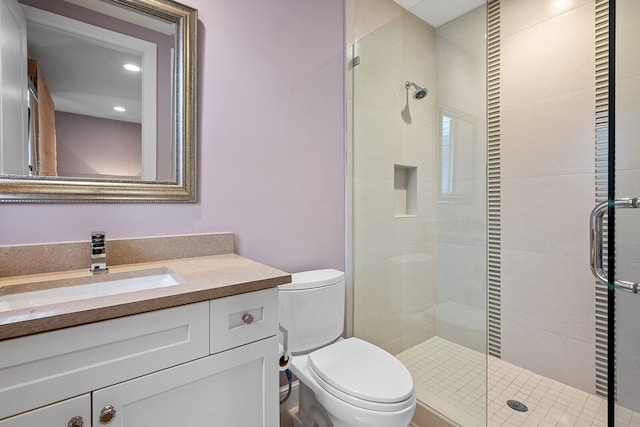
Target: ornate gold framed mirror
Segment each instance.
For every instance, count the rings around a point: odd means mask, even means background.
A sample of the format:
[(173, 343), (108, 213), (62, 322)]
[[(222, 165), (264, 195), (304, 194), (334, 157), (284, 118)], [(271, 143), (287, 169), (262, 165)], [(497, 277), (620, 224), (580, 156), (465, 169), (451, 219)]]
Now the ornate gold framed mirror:
[(197, 74), (197, 10), (170, 0), (4, 0), (0, 5), (2, 39), (14, 39), (13, 48), (0, 47), (1, 63), (17, 65), (10, 73), (2, 73), (0, 115), (0, 203), (15, 203), (196, 202)]

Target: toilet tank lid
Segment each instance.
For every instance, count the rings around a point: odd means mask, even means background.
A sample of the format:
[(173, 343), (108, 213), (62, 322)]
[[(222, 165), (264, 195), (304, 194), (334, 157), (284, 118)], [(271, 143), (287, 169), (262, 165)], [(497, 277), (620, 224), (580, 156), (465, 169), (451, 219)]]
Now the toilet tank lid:
[(280, 291), (289, 291), (315, 288), (332, 285), (336, 284), (344, 280), (344, 272), (333, 269), (324, 269), (320, 270), (317, 270), (301, 272), (292, 274), (292, 281), (290, 284), (280, 285), (278, 287)]

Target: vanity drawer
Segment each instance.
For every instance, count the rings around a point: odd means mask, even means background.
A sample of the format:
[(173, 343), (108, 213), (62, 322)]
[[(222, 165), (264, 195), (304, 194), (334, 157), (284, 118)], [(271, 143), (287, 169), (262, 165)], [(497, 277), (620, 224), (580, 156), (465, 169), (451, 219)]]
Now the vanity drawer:
[(212, 354), (278, 334), (278, 288), (272, 288), (264, 290), (212, 300), (210, 312), (211, 329), (210, 350)]
[(38, 407), (97, 389), (205, 356), (209, 354), (209, 301), (83, 325), (60, 330), (0, 341), (0, 419)]

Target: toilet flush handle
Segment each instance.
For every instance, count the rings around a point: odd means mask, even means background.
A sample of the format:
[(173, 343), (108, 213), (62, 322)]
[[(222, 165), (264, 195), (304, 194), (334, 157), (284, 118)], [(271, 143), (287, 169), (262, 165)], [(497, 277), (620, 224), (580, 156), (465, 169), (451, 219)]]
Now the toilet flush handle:
[(285, 355), (288, 350), (288, 330), (285, 328), (280, 324), (279, 325), (279, 330), (282, 332), (283, 336), (283, 348)]

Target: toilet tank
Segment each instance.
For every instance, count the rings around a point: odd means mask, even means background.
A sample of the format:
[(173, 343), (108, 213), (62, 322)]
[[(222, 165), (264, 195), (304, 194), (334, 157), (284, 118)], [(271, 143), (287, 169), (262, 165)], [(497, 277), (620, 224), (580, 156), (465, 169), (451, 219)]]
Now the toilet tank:
[(278, 286), (279, 290), (279, 321), (281, 326), (288, 330), (288, 348), (294, 354), (305, 353), (331, 343), (341, 336), (344, 327), (345, 293), (345, 276), (343, 272), (331, 269), (324, 269), (292, 274), (292, 283)]

